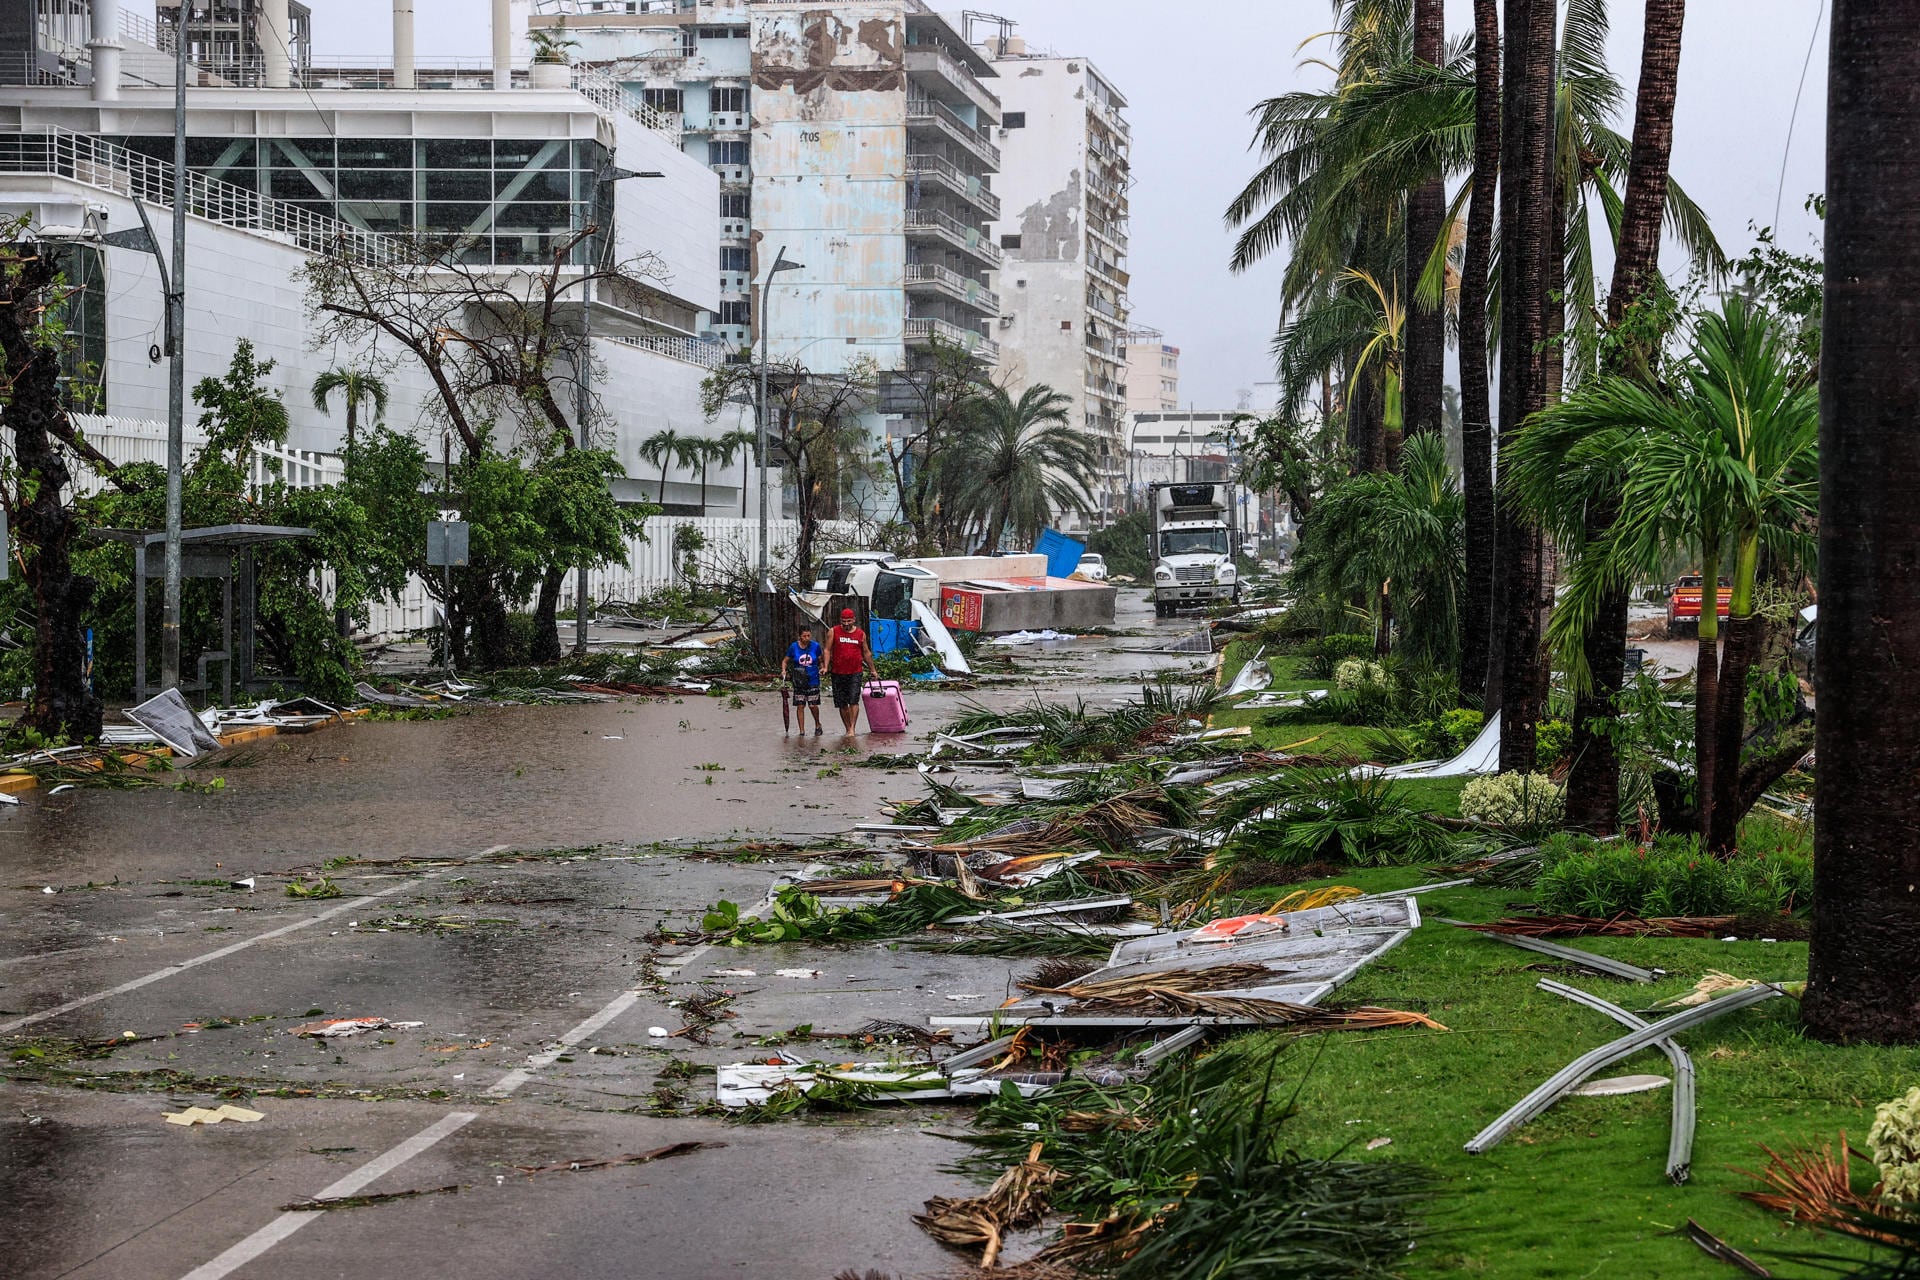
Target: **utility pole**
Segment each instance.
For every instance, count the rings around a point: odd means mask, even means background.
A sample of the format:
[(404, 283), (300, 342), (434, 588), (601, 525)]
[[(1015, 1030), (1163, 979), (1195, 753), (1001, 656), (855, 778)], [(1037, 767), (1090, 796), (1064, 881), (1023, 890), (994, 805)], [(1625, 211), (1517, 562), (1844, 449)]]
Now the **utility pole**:
[(165, 520), (161, 644), (162, 690), (177, 688), (180, 682), (181, 658), (182, 493), (185, 381), (184, 355), (186, 212), (189, 203), (186, 140), (187, 27), (191, 17), (191, 0), (183, 0), (176, 11), (174, 162), (172, 201), (172, 286), (167, 295), (167, 331), (171, 345), (168, 428), (166, 454)]
[(772, 586), (769, 570), (769, 494), (768, 461), (770, 444), (769, 345), (768, 295), (775, 276), (782, 271), (800, 269), (803, 264), (786, 260), (784, 244), (779, 250), (762, 283), (759, 311), (756, 318), (760, 328), (761, 348), (758, 438), (759, 480), (758, 549), (757, 573), (762, 591), (771, 594)]

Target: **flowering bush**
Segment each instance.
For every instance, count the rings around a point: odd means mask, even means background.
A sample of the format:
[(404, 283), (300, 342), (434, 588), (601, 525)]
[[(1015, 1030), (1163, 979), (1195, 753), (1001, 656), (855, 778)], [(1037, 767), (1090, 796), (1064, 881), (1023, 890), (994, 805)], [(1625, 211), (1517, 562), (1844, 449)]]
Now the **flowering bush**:
[(1462, 790), (1459, 808), (1462, 816), (1505, 828), (1521, 830), (1546, 830), (1558, 824), (1564, 815), (1564, 796), (1561, 788), (1546, 774), (1507, 773), (1471, 779)]
[(1867, 1137), (1869, 1151), (1882, 1176), (1882, 1193), (1887, 1199), (1920, 1204), (1920, 1087), (1916, 1087), (1900, 1098), (1880, 1105)]
[(1364, 687), (1386, 687), (1388, 680), (1386, 671), (1382, 663), (1356, 658), (1350, 658), (1339, 663), (1334, 672), (1334, 681), (1338, 689), (1350, 691), (1358, 690)]

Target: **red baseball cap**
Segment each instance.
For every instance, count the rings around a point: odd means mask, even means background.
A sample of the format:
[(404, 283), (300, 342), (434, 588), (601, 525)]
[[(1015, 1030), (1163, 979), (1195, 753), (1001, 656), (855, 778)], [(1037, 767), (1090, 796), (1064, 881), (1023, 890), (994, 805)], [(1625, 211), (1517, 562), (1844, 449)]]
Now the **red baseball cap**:
[(851, 608), (843, 608), (840, 615), (842, 619), (854, 619), (856, 615), (855, 611)]

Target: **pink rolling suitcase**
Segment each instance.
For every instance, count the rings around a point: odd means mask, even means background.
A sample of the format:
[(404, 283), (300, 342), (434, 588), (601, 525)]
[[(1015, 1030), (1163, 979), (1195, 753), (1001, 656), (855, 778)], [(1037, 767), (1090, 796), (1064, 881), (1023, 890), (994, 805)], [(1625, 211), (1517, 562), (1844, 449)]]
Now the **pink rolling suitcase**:
[(862, 699), (870, 731), (877, 733), (903, 733), (907, 731), (909, 720), (900, 690), (899, 681), (870, 681), (864, 684)]

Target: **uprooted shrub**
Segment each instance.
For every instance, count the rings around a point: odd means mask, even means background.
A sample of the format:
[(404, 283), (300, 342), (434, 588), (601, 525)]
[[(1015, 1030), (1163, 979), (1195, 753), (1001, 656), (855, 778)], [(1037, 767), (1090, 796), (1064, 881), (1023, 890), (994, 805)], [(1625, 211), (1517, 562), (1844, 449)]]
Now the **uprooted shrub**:
[(1543, 912), (1593, 916), (1627, 915), (1645, 917), (1736, 916), (1805, 913), (1811, 906), (1813, 881), (1811, 849), (1789, 845), (1743, 851), (1725, 860), (1700, 852), (1696, 836), (1662, 836), (1645, 848), (1626, 841), (1599, 842), (1590, 838), (1562, 834), (1543, 843), (1534, 900)]
[(1462, 817), (1477, 820), (1516, 834), (1544, 834), (1557, 827), (1564, 817), (1565, 806), (1563, 789), (1545, 774), (1513, 772), (1473, 778), (1466, 783), (1461, 793), (1459, 807)]
[(1224, 836), (1219, 859), (1224, 863), (1267, 863), (1285, 865), (1325, 862), (1355, 866), (1407, 865), (1445, 860), (1454, 842), (1449, 830), (1420, 807), (1403, 785), (1370, 770), (1290, 769), (1215, 801), (1209, 826)]

